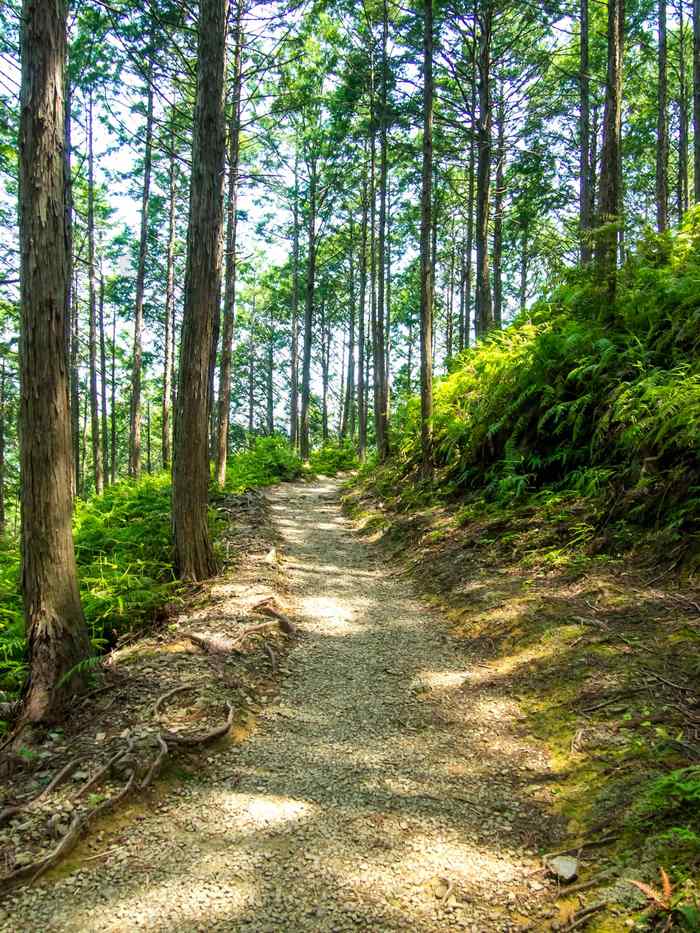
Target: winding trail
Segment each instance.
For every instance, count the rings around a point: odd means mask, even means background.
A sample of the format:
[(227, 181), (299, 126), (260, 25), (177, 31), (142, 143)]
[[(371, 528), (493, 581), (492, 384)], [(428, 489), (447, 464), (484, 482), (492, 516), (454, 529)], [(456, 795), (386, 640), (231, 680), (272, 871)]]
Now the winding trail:
[(23, 892), (13, 911), (13, 929), (50, 931), (350, 931), (517, 930), (544, 918), (550, 894), (537, 870), (536, 848), (547, 843), (551, 826), (542, 794), (548, 767), (542, 750), (524, 736), (517, 707), (486, 667), (455, 649), (440, 615), (420, 604), (406, 579), (393, 575), (372, 546), (355, 537), (339, 506), (339, 480), (276, 487), (270, 494), (301, 634), (277, 698), (265, 708), (250, 739), (209, 758), (196, 782), (170, 794), (155, 813), (148, 813), (130, 830), (128, 844), (105, 864)]

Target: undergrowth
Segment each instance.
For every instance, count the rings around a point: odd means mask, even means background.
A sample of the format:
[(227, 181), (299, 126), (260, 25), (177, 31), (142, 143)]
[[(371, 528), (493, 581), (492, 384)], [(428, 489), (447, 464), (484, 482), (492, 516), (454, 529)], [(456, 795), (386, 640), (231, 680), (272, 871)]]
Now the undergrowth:
[[(138, 482), (123, 481), (107, 488), (103, 494), (77, 503), (74, 520), (74, 537), (82, 603), (94, 647), (97, 652), (114, 643), (117, 637), (142, 626), (154, 618), (163, 606), (183, 591), (173, 572), (171, 520), (171, 487), (169, 474), (142, 477)], [(26, 678), (24, 623), (19, 585), (20, 562), (17, 542), (6, 540), (0, 544), (0, 696), (16, 697)], [(230, 460), (224, 494), (236, 495), (248, 488), (296, 478), (301, 473), (301, 463), (281, 437), (256, 438), (252, 447), (236, 454)], [(217, 518), (212, 510), (212, 531), (216, 532)]]
[(328, 476), (334, 476), (338, 473), (356, 469), (359, 463), (355, 447), (350, 441), (328, 441), (311, 453), (309, 460), (309, 468), (312, 473)]
[(423, 504), (432, 497), (462, 496), (476, 492), (490, 502), (508, 505), (545, 491), (570, 499), (585, 498), (596, 504), (596, 522), (612, 532), (619, 521), (648, 529), (661, 546), (697, 555), (700, 542), (700, 211), (695, 210), (679, 233), (660, 237), (649, 235), (621, 272), (616, 303), (609, 302), (588, 272), (575, 271), (547, 300), (542, 300), (507, 329), (493, 334), (455, 360), (449, 375), (435, 383), (433, 430), (436, 472), (434, 485), (428, 489), (417, 481), (421, 464), (419, 399), (413, 397), (399, 410), (394, 428), (395, 453), (385, 480), (409, 506)]

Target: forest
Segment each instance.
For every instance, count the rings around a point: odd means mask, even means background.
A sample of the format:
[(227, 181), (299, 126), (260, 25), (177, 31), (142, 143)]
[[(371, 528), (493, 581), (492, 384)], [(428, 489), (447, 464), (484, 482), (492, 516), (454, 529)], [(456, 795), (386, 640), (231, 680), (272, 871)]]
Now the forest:
[[(328, 572), (367, 574), (372, 560), (344, 547), (373, 548), (448, 620), (459, 651), (483, 651), (558, 770), (555, 810), (569, 830), (530, 847), (578, 863), (571, 878), (543, 864), (564, 891), (584, 868), (587, 843), (611, 820), (612, 861), (570, 891), (596, 889), (605, 877), (627, 887), (599, 902), (566, 902), (557, 917), (513, 894), (526, 920), (475, 913), (464, 929), (700, 930), (699, 568), (700, 564), (700, 0), (427, 0), (412, 6), (389, 0), (4, 0), (0, 4), (0, 752), (10, 784), (0, 796), (0, 847), (10, 883), (48, 871), (82, 836), (105, 802), (74, 818), (57, 847), (25, 858), (2, 830), (22, 810), (42, 809), (21, 799), (49, 736), (86, 731), (71, 711), (80, 697), (107, 691), (121, 652), (175, 628), (221, 580), (235, 581), (264, 539), (263, 576), (290, 562), (290, 593), (307, 549), (336, 561)], [(205, 652), (241, 654), (244, 639), (277, 677), (305, 615), (277, 579), (262, 622), (241, 635), (191, 636)], [(443, 914), (362, 914), (361, 929), (460, 929), (457, 881), (448, 876), (437, 898)], [(141, 777), (145, 793), (181, 742), (172, 730), (158, 732), (162, 752)], [(0, 909), (0, 929), (53, 929), (46, 918), (24, 926)], [(288, 914), (279, 929), (337, 929)], [(154, 718), (185, 682), (161, 682)], [(346, 545), (334, 521), (353, 523), (361, 545)], [(61, 782), (42, 771), (36, 801)], [(233, 700), (218, 698), (228, 726), (235, 720)], [(393, 663), (379, 640), (380, 680)], [(286, 648), (262, 635), (278, 623)], [(322, 518), (341, 501), (345, 518)], [(346, 598), (339, 582), (328, 600)]]

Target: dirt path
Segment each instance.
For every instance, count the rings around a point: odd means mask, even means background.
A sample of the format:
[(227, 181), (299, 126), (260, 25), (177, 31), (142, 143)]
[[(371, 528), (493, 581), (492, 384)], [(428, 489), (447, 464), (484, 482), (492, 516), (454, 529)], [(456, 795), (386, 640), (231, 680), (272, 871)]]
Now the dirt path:
[(542, 752), (523, 738), (516, 705), (482, 677), (478, 663), (456, 652), (442, 621), (412, 596), (406, 580), (392, 575), (370, 546), (355, 537), (340, 511), (338, 481), (282, 486), (271, 492), (274, 514), (284, 541), (281, 551), (302, 633), (277, 699), (265, 709), (250, 740), (209, 758), (197, 780), (165, 798), (157, 811), (142, 816), (107, 862), (87, 864), (68, 877), (20, 892), (0, 922), (1, 930), (148, 931), (262, 931), (517, 930), (548, 913), (549, 895), (534, 852), (552, 840), (546, 802), (547, 764)]

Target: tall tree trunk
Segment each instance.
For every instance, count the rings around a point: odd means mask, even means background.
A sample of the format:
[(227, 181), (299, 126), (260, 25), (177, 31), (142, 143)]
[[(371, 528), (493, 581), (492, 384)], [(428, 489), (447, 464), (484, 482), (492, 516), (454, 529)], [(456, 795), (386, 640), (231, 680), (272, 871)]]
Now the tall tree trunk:
[(91, 441), (95, 490), (99, 495), (104, 489), (103, 481), (100, 433), (97, 362), (97, 298), (96, 275), (95, 238), (93, 121), (93, 108), (92, 91), (88, 93), (87, 112), (88, 174), (88, 194), (87, 217), (88, 247), (89, 313), (89, 362), (91, 430)]
[(270, 301), (269, 310), (268, 329), (267, 376), (266, 384), (267, 394), (266, 401), (267, 429), (268, 435), (274, 434), (274, 326), (273, 305)]
[(316, 248), (317, 174), (317, 166), (316, 157), (312, 155), (309, 166), (308, 234), (304, 328), (304, 342), (302, 376), (302, 390), (300, 428), (300, 453), (303, 460), (308, 460), (310, 452), (309, 416), (312, 338), (316, 264)]
[(22, 582), (30, 674), (23, 707), (23, 722), (52, 721), (59, 716), (69, 695), (81, 684), (81, 675), (70, 672), (90, 654), (90, 644), (80, 601), (71, 523), (71, 448), (66, 315), (68, 231), (65, 206), (65, 117), (66, 5), (60, 0), (51, 3), (23, 0), (21, 40), (22, 77), (19, 138), (20, 158), (21, 336), (20, 352), (21, 402), (20, 448), (22, 523)]
[(490, 91), (491, 49), (493, 18), (492, 0), (481, 0), (478, 16), (479, 32), (478, 76), (479, 119), (478, 126), (477, 195), (476, 246), (477, 258), (477, 282), (476, 337), (482, 337), (494, 326), (493, 307), (489, 263), (489, 221), (490, 205), (492, 104)]
[(350, 302), (349, 317), (348, 351), (347, 362), (346, 387), (340, 433), (341, 438), (346, 438), (349, 432), (351, 437), (354, 436), (355, 386), (355, 332), (356, 314), (355, 267), (355, 228), (351, 220), (350, 229), (349, 272)]
[(6, 528), (5, 489), (5, 415), (6, 393), (6, 363), (3, 357), (0, 373), (0, 538), (4, 537)]
[(208, 434), (210, 404), (208, 375), (212, 349), (213, 321), (219, 305), (221, 280), (221, 254), (223, 219), (223, 188), (225, 149), (224, 79), (227, 0), (199, 0), (197, 96), (194, 118), (191, 191), (178, 396), (173, 485), (173, 518), (177, 572), (182, 579), (192, 581), (202, 580), (212, 575), (216, 568), (208, 527), (208, 489), (209, 485)]
[(693, 146), (694, 176), (694, 200), (696, 204), (700, 202), (700, 0), (693, 0), (692, 24), (693, 32)]
[(379, 182), (379, 209), (377, 243), (377, 310), (374, 320), (373, 341), (375, 380), (376, 442), (379, 461), (387, 459), (389, 452), (388, 388), (385, 341), (386, 253), (388, 159), (387, 131), (388, 55), (388, 11), (387, 0), (382, 1), (382, 17), (381, 76), (379, 110), (379, 147), (380, 151)]
[(464, 308), (461, 316), (460, 327), (460, 351), (469, 345), (472, 296), (473, 269), (472, 256), (474, 241), (475, 166), (476, 156), (477, 121), (476, 116), (476, 47), (475, 42), (472, 47), (472, 89), (471, 98), (472, 124), (470, 138), (468, 169), (467, 222), (467, 227), (463, 274), (463, 296)]
[(150, 476), (152, 473), (152, 449), (151, 420), (151, 405), (150, 398), (147, 398), (147, 472)]
[(610, 296), (614, 297), (616, 281), (616, 263), (618, 230), (622, 220), (620, 188), (621, 176), (621, 127), (624, 18), (624, 0), (610, 0), (608, 7), (608, 57), (599, 192), (599, 221), (602, 228), (597, 237), (595, 255), (599, 278), (607, 285)]
[(432, 387), (432, 358), (433, 268), (431, 252), (433, 144), (433, 99), (434, 95), (433, 74), (433, 0), (424, 0), (423, 7), (423, 127), (420, 249), (421, 301), (421, 435), (423, 476), (427, 479), (432, 473), (432, 416), (433, 410)]
[(678, 99), (679, 121), (678, 191), (678, 208), (679, 222), (683, 222), (683, 218), (689, 207), (689, 181), (688, 174), (689, 152), (689, 132), (688, 93), (686, 73), (686, 27), (683, 4), (682, 0), (678, 6), (679, 28), (678, 38), (679, 44), (679, 94)]
[(176, 183), (175, 134), (174, 126), (171, 126), (169, 149), (168, 194), (168, 226), (166, 288), (166, 296), (164, 316), (164, 348), (163, 391), (161, 415), (161, 453), (163, 470), (169, 471), (172, 463), (172, 440), (171, 409), (174, 360), (172, 342), (174, 327), (175, 283), (175, 239)]
[(503, 240), (503, 213), (505, 190), (505, 106), (502, 86), (498, 97), (497, 112), (497, 158), (495, 182), (493, 248), (493, 276), (494, 284), (493, 295), (494, 325), (498, 328), (502, 327), (503, 309), (503, 291), (502, 268)]
[(669, 144), (667, 106), (668, 94), (667, 65), (667, 39), (666, 0), (658, 0), (658, 81), (657, 144), (655, 190), (656, 202), (656, 219), (658, 232), (666, 231), (668, 224), (668, 168)]
[(580, 246), (581, 264), (588, 265), (592, 258), (592, 246), (590, 238), (593, 221), (593, 212), (591, 182), (590, 150), (591, 142), (590, 107), (589, 0), (580, 0), (580, 73), (579, 80), (580, 102), (580, 123), (579, 134), (580, 142), (579, 165), (579, 208)]
[(117, 423), (116, 400), (116, 330), (117, 314), (115, 309), (112, 319), (111, 362), (111, 367), (110, 380), (111, 384), (110, 417), (110, 463), (111, 481), (113, 485), (116, 482), (117, 474)]
[(70, 315), (70, 416), (72, 468), (72, 492), (74, 497), (79, 497), (82, 493), (80, 478), (81, 474), (80, 467), (80, 389), (79, 366), (79, 319), (77, 273), (74, 272), (70, 293), (71, 302), (69, 311)]
[(299, 446), (299, 302), (300, 288), (299, 275), (300, 253), (299, 187), (299, 164), (298, 153), (295, 153), (293, 219), (292, 285), (291, 332), (290, 399), (290, 445), (295, 451)]
[(321, 299), (320, 308), (321, 363), (322, 375), (322, 439), (325, 444), (329, 438), (328, 397), (330, 342), (330, 335), (327, 327), (326, 316), (325, 299)]
[(104, 311), (104, 298), (105, 288), (104, 277), (100, 269), (100, 280), (98, 314), (100, 361), (101, 378), (100, 382), (101, 390), (101, 437), (102, 473), (104, 485), (108, 485), (110, 481), (109, 462), (108, 408), (107, 403), (107, 383), (106, 350)]
[(367, 445), (367, 384), (365, 378), (366, 342), (365, 316), (366, 312), (367, 274), (367, 236), (368, 214), (368, 189), (366, 173), (363, 177), (362, 190), (362, 210), (360, 242), (359, 297), (358, 320), (358, 378), (357, 393), (358, 415), (358, 456), (361, 462), (365, 460)]
[(138, 478), (141, 467), (141, 392), (143, 341), (143, 312), (145, 285), (145, 275), (148, 246), (148, 222), (152, 161), (152, 148), (154, 117), (153, 68), (149, 59), (147, 75), (147, 108), (140, 234), (136, 282), (136, 292), (134, 312), (134, 322), (129, 447), (129, 475), (133, 478)]
[(235, 326), (236, 283), (237, 265), (236, 253), (237, 243), (237, 204), (239, 173), (241, 103), (242, 77), (242, 28), (243, 0), (237, 0), (234, 29), (234, 59), (231, 113), (229, 124), (228, 181), (224, 302), (224, 325), (219, 386), (216, 462), (216, 478), (220, 489), (225, 485), (228, 452), (230, 415), (233, 343)]
[(521, 238), (520, 273), (519, 296), (519, 307), (521, 314), (526, 310), (528, 291), (527, 287), (528, 281), (529, 257), (529, 242), (530, 232), (526, 223), (523, 223)]

